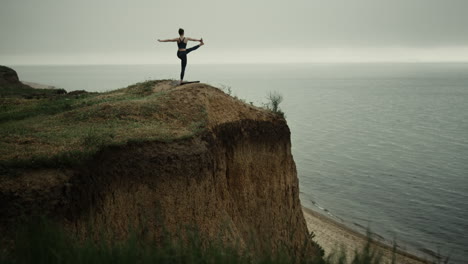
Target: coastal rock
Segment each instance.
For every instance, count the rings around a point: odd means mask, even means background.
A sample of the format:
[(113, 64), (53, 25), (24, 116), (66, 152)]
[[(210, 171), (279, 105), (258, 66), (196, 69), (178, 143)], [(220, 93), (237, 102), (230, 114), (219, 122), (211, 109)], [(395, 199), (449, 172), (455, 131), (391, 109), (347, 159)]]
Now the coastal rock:
[(16, 71), (8, 67), (4, 66), (0, 66), (0, 97), (12, 97), (30, 99), (34, 99), (52, 97), (65, 94), (67, 93), (65, 89), (57, 88), (51, 86), (28, 82), (21, 82)]
[(5, 84), (21, 84), (18, 77), (17, 72), (12, 69), (8, 67), (0, 65), (0, 85)]

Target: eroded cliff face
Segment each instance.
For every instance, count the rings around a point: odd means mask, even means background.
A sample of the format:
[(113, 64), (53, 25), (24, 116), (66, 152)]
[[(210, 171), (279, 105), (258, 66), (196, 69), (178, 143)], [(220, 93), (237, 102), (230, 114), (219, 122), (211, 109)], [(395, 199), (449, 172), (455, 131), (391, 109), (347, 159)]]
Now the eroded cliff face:
[(236, 243), (241, 247), (276, 248), (284, 246), (296, 254), (316, 254), (315, 246), (310, 243), (304, 248), (304, 244), (309, 238), (299, 199), (298, 180), (294, 161), (291, 154), (290, 131), (284, 119), (234, 100), (221, 92), (208, 89), (202, 85), (175, 92), (184, 97), (191, 93), (205, 104), (208, 117), (205, 132), (191, 138), (172, 142), (151, 142), (133, 143), (118, 147), (108, 147), (99, 152), (94, 159), (83, 167), (51, 170), (30, 170), (13, 179), (3, 179), (0, 185), (1, 219), (3, 229), (22, 213), (46, 213), (74, 232), (88, 236), (96, 235), (86, 227), (90, 225), (113, 232), (117, 238), (125, 238), (129, 233), (129, 226), (141, 226), (145, 234), (160, 241), (165, 229), (171, 234), (181, 233), (188, 227), (195, 227), (204, 239), (220, 238), (227, 243)]

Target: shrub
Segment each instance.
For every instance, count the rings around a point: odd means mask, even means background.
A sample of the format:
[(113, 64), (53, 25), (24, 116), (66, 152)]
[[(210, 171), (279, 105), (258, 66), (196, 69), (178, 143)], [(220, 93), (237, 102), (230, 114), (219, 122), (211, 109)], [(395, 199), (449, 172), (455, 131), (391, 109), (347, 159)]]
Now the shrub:
[(266, 108), (274, 113), (279, 115), (284, 118), (285, 116), (284, 112), (279, 108), (280, 103), (283, 101), (283, 96), (277, 92), (275, 91), (269, 93), (267, 99), (269, 100), (267, 104), (265, 106)]

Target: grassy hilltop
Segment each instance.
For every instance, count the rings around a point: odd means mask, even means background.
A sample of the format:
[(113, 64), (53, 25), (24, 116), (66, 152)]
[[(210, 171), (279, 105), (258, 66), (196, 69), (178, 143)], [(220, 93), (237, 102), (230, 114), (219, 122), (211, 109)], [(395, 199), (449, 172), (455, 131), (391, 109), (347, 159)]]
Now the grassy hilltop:
[(11, 89), (0, 89), (0, 157), (0, 164), (9, 167), (27, 167), (69, 165), (79, 162), (93, 154), (104, 145), (113, 145), (124, 144), (130, 141), (146, 141), (151, 140), (168, 141), (192, 136), (203, 130), (206, 116), (205, 108), (197, 104), (182, 105), (183, 101), (174, 97), (169, 89), (170, 81), (148, 81), (129, 86), (125, 88), (103, 93), (90, 93), (82, 92), (48, 96), (34, 99), (27, 99), (23, 96), (11, 96)]

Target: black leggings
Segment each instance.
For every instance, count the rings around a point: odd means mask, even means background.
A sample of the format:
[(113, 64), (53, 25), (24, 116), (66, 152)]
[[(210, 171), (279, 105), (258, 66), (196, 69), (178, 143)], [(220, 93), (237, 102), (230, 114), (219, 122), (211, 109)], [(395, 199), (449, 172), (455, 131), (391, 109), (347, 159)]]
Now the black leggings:
[(185, 70), (187, 63), (187, 54), (194, 50), (198, 49), (200, 46), (201, 45), (197, 45), (195, 46), (190, 48), (185, 50), (186, 51), (179, 51), (177, 52), (177, 56), (180, 60), (181, 58), (181, 69), (180, 80), (183, 80), (185, 72)]

